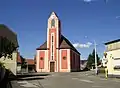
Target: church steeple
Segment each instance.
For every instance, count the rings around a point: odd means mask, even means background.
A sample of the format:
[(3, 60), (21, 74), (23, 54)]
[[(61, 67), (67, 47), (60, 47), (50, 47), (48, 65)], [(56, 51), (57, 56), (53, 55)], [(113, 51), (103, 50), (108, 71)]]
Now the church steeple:
[(52, 19), (58, 19), (58, 17), (56, 13), (54, 12), (52, 12), (49, 18)]
[(52, 47), (49, 45), (53, 43), (50, 43), (53, 41), (51, 40), (53, 37), (54, 41), (53, 42), (55, 43), (55, 47), (58, 48), (59, 48), (59, 42), (61, 31), (60, 32), (61, 28), (60, 25), (60, 21), (56, 13), (54, 12), (52, 12), (49, 17), (48, 19), (48, 23), (47, 34), (47, 48), (48, 48)]
[(58, 30), (59, 26), (59, 22), (60, 24), (59, 19), (56, 13), (54, 12), (52, 12), (48, 20), (48, 26), (49, 30), (51, 28), (57, 28)]

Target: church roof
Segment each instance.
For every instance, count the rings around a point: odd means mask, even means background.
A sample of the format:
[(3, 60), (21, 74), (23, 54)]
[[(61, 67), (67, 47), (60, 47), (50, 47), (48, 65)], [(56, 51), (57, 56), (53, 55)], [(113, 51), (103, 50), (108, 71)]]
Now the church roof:
[(69, 40), (62, 35), (61, 38), (60, 49), (71, 49), (76, 52), (80, 54), (76, 49), (70, 42)]
[(36, 49), (37, 50), (46, 50), (47, 48), (47, 41), (45, 41), (41, 46)]
[[(69, 40), (62, 35), (61, 36), (60, 46), (59, 49), (71, 49), (79, 54), (80, 54), (70, 42)], [(47, 41), (45, 41), (44, 44), (42, 44), (39, 48), (38, 46), (37, 50), (46, 50), (47, 48)]]

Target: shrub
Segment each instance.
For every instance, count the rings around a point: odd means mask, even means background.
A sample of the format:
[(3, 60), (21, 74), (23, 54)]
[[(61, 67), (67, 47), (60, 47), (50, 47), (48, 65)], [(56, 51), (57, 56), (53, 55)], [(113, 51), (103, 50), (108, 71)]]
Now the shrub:
[(99, 73), (105, 73), (105, 68), (99, 68)]
[(4, 64), (5, 63), (0, 62), (0, 67), (5, 67)]

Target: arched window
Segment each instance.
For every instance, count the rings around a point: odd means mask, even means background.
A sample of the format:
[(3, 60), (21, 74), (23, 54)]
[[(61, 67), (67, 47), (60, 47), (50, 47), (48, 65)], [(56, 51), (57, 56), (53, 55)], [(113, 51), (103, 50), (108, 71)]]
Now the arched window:
[(51, 27), (54, 26), (55, 26), (55, 20), (53, 18), (51, 22)]

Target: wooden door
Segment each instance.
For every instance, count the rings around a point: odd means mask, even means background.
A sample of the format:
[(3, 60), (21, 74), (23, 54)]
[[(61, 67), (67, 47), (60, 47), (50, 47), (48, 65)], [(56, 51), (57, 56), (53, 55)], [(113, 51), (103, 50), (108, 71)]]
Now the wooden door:
[(54, 72), (54, 62), (50, 62), (50, 72)]

